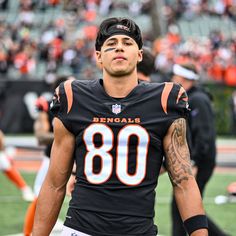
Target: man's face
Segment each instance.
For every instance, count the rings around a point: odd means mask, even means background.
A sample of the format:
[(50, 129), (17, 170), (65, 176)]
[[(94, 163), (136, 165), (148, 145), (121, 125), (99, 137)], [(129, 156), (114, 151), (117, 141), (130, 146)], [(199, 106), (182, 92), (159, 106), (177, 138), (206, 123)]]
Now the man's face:
[(172, 80), (171, 78), (172, 82), (178, 83), (182, 85), (184, 83), (184, 79), (180, 76), (176, 75), (173, 75)]
[(138, 62), (142, 60), (142, 50), (139, 50), (137, 43), (130, 37), (125, 35), (114, 35), (107, 39), (104, 43), (101, 49), (101, 51), (97, 51), (96, 53), (97, 57), (97, 62), (106, 72), (108, 74), (112, 76), (122, 76), (130, 74), (135, 70)]
[(175, 74), (172, 78), (172, 82), (178, 83), (183, 86), (183, 87), (187, 92), (193, 85), (194, 87), (195, 81), (193, 80), (186, 79), (180, 76), (176, 75)]

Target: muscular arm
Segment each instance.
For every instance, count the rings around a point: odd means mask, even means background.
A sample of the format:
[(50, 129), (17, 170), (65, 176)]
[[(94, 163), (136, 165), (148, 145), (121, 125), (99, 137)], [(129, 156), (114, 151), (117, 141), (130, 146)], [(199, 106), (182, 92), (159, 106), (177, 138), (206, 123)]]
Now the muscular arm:
[[(204, 214), (204, 211), (201, 198), (200, 193), (191, 169), (190, 157), (188, 147), (186, 140), (186, 124), (184, 119), (180, 118), (175, 121), (168, 130), (167, 134), (164, 139), (164, 146), (166, 161), (166, 166), (170, 179), (172, 183), (175, 197), (181, 217), (183, 221), (195, 215)], [(208, 234), (206, 229), (200, 229), (193, 232), (190, 236), (207, 236)]]
[(70, 176), (74, 161), (73, 156), (75, 141), (74, 136), (64, 127), (62, 123), (59, 119), (55, 118), (54, 121), (54, 140), (51, 153), (51, 157), (49, 169), (42, 187), (39, 196), (37, 203), (34, 225), (33, 230), (33, 236), (48, 236), (50, 233), (56, 221), (62, 205), (65, 196), (66, 188), (66, 184)]
[(38, 141), (40, 145), (47, 145), (51, 143), (52, 143), (54, 136), (53, 137), (53, 132), (50, 132), (50, 126), (48, 117), (48, 113), (43, 111), (42, 110), (39, 114), (37, 119), (34, 124), (34, 132)]

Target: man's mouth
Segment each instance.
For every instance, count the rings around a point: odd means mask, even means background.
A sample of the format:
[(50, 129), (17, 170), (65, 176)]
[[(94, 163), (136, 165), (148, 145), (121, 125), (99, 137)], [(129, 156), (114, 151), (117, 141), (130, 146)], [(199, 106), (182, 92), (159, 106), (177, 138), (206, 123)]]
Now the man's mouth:
[(113, 59), (115, 60), (126, 60), (126, 58), (121, 56), (118, 56)]

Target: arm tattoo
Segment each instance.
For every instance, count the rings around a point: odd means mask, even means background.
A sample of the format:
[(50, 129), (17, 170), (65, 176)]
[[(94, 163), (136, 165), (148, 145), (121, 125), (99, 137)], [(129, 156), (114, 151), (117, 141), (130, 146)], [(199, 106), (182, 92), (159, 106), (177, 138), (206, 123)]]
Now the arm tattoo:
[(172, 125), (173, 127), (170, 139), (171, 139), (167, 147), (166, 148), (166, 166), (173, 186), (177, 186), (184, 180), (188, 180), (189, 176), (193, 176), (191, 169), (190, 156), (188, 148), (186, 141), (186, 125), (185, 120), (181, 118), (181, 119), (176, 120)]

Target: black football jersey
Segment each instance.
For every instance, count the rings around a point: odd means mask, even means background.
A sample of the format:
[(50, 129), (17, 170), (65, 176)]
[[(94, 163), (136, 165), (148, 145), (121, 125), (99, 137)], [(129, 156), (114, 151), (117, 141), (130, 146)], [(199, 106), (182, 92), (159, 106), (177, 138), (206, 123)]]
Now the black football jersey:
[(162, 141), (173, 121), (181, 117), (185, 117), (188, 109), (187, 96), (184, 89), (180, 85), (172, 83), (150, 83), (140, 82), (125, 98), (117, 99), (110, 97), (105, 91), (102, 84), (102, 80), (83, 81), (69, 80), (57, 87), (51, 109), (55, 116), (59, 118), (70, 132), (74, 134), (76, 139), (75, 154), (77, 182), (70, 203), (65, 225), (92, 235), (155, 235), (148, 232), (153, 230), (153, 224), (155, 197), (155, 190), (164, 153)]

